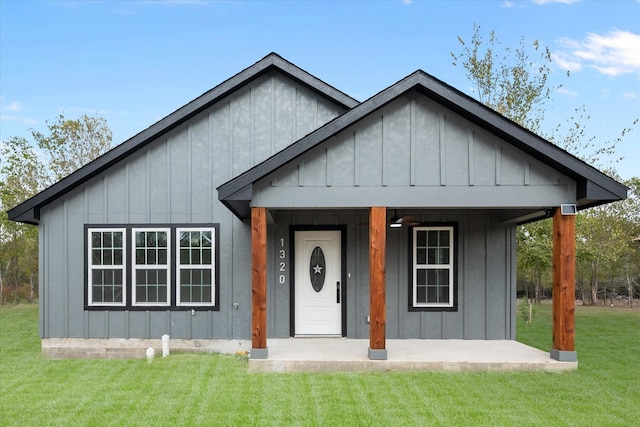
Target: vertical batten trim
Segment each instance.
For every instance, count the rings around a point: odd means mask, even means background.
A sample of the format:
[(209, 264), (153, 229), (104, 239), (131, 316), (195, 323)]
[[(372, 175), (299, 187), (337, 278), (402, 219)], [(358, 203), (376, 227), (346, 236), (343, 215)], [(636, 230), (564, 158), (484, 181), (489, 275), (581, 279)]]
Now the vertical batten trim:
[(414, 98), (412, 98), (410, 104), (410, 185), (415, 187), (416, 183), (416, 159), (417, 145), (416, 136), (417, 132), (416, 127), (416, 102)]
[(298, 134), (297, 130), (298, 98), (298, 88), (296, 87), (294, 91), (293, 104), (293, 109), (292, 132), (291, 139), (288, 143), (288, 145), (297, 140), (297, 136)]
[(124, 166), (125, 179), (124, 190), (124, 209), (127, 220), (127, 222), (131, 222), (130, 199), (130, 163), (126, 162)]
[[(208, 129), (207, 136), (208, 134), (208, 140), (207, 147), (208, 151), (207, 156), (207, 168), (211, 184), (210, 188), (214, 189), (217, 187), (214, 176), (214, 162), (213, 157), (214, 153), (213, 146), (214, 135), (213, 126), (213, 113), (209, 112), (207, 121)], [(208, 197), (209, 208), (207, 213), (210, 222), (213, 222), (213, 216), (214, 200), (218, 200), (212, 196)]]
[(501, 184), (501, 177), (502, 173), (501, 169), (502, 159), (502, 148), (500, 145), (496, 145), (495, 148), (495, 160), (496, 162), (495, 167), (495, 171), (496, 177), (495, 182), (496, 186), (500, 186)]
[(255, 110), (256, 106), (255, 97), (255, 88), (251, 87), (249, 90), (250, 114), (250, 156), (251, 166), (255, 165), (256, 152), (255, 131)]
[(359, 145), (357, 142), (356, 132), (354, 130), (353, 134), (354, 154), (354, 186), (360, 186), (360, 152)]
[(298, 185), (299, 187), (303, 187), (304, 185), (304, 165), (305, 167), (304, 161), (300, 161), (298, 164)]
[(440, 185), (442, 186), (446, 185), (446, 159), (445, 144), (445, 114), (441, 111), (439, 113), (439, 138), (440, 160)]
[(529, 186), (530, 184), (530, 164), (528, 161), (524, 161), (524, 184), (525, 186)]
[(474, 142), (475, 144), (474, 138), (474, 134), (473, 130), (468, 128), (467, 130), (468, 142), (468, 151), (469, 185), (474, 187), (475, 183), (475, 171)]
[(189, 124), (187, 128), (187, 166), (188, 164), (187, 171), (187, 217), (189, 222), (193, 221), (192, 220), (193, 202), (192, 191), (193, 169), (192, 143), (193, 133), (193, 125)]
[(380, 119), (382, 130), (382, 175), (382, 186), (387, 186), (388, 184), (388, 126), (385, 126), (384, 115), (382, 115)]
[(106, 173), (103, 179), (103, 204), (102, 208), (103, 214), (103, 223), (108, 223), (109, 221), (109, 212), (108, 205), (109, 207), (108, 198), (108, 176)]
[(331, 145), (333, 144), (333, 140), (331, 143), (327, 145), (325, 152), (326, 170), (326, 186), (331, 188), (332, 184), (332, 166), (330, 152)]
[(271, 97), (270, 120), (270, 155), (276, 154), (276, 143), (275, 139), (276, 129), (275, 131), (276, 125), (276, 78), (274, 73), (271, 77)]
[(148, 222), (151, 222), (151, 188), (150, 190), (151, 184), (151, 174), (150, 170), (151, 170), (150, 150), (145, 150), (145, 178), (146, 182), (144, 207), (145, 213), (145, 217)]
[[(69, 337), (69, 303), (70, 299), (69, 284), (69, 261), (71, 257), (65, 256), (63, 265), (64, 277), (64, 285), (63, 283), (65, 297), (63, 303), (64, 329), (65, 337)], [(62, 254), (68, 254), (69, 242), (69, 223), (68, 225), (69, 218), (68, 199), (65, 198), (63, 204), (63, 243)]]
[(171, 178), (171, 167), (170, 169), (171, 161), (171, 156), (169, 144), (169, 140), (167, 137), (164, 141), (165, 153), (165, 170), (167, 171), (166, 182), (166, 190), (167, 194), (166, 203), (166, 210), (164, 216), (166, 220), (171, 221), (171, 191), (172, 187)]
[(231, 99), (228, 103), (228, 144), (229, 160), (228, 164), (229, 170), (229, 176), (234, 176), (234, 149), (233, 140), (234, 142), (233, 133), (233, 129), (232, 108), (232, 104)]

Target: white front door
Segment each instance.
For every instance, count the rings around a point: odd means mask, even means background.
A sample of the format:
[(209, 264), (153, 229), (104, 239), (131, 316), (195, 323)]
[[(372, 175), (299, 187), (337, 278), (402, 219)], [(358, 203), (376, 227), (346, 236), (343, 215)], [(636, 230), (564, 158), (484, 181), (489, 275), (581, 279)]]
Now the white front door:
[(295, 231), (295, 308), (295, 336), (319, 335), (342, 336), (341, 245), (341, 230), (315, 230), (313, 231)]

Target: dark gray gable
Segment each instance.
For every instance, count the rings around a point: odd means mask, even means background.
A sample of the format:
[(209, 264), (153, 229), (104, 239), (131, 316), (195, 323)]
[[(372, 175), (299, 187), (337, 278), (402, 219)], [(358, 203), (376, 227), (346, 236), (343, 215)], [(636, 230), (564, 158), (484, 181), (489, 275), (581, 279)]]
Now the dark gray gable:
[(339, 132), (361, 120), (411, 90), (415, 90), (509, 143), (575, 181), (577, 190), (576, 198), (581, 209), (626, 198), (627, 188), (579, 159), (499, 114), (470, 97), (418, 69), (412, 74), (338, 117), (265, 161), (217, 188), (219, 199), (241, 219), (249, 217), (249, 207), (252, 197), (252, 187), (255, 182), (295, 159), (309, 150), (330, 139)]
[(341, 107), (349, 110), (360, 103), (359, 102), (333, 87), (320, 80), (274, 53), (271, 53), (261, 60), (230, 78), (123, 143), (117, 146), (112, 150), (19, 205), (8, 211), (8, 215), (11, 220), (34, 224), (38, 224), (40, 208), (72, 190), (153, 141), (182, 124), (219, 101), (244, 87), (248, 84), (266, 73), (276, 70), (313, 91), (320, 94)]

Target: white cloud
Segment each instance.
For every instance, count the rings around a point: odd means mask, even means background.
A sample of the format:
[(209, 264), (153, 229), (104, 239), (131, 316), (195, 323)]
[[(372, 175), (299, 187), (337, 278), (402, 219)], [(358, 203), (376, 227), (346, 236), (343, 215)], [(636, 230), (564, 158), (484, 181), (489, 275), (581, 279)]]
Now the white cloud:
[(567, 89), (564, 87), (560, 87), (556, 89), (556, 92), (561, 94), (573, 97), (577, 96), (579, 93), (576, 91), (571, 90)]
[(23, 110), (24, 109), (22, 105), (19, 103), (15, 101), (12, 102), (12, 103), (6, 106), (2, 107), (3, 110), (14, 112), (18, 112)]
[(633, 73), (640, 73), (640, 35), (627, 31), (613, 30), (605, 34), (588, 33), (583, 41), (577, 41), (566, 38), (560, 39), (559, 43), (567, 50), (554, 52), (554, 57), (560, 65), (565, 64), (567, 69), (578, 71), (587, 66), (592, 68), (605, 75), (614, 76)]
[(627, 93), (623, 93), (622, 97), (625, 99), (637, 99), (639, 95), (633, 92), (625, 92)]
[(559, 51), (555, 51), (557, 52), (552, 52), (552, 62), (556, 64), (560, 69), (568, 71), (582, 71), (582, 64), (578, 61), (574, 59), (569, 54)]

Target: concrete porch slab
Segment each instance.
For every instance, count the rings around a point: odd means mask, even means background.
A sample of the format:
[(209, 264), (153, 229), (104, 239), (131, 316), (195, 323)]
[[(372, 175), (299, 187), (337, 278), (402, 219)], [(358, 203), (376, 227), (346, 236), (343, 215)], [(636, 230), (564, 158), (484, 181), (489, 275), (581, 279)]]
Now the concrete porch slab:
[(412, 371), (565, 371), (577, 369), (579, 362), (560, 362), (552, 359), (548, 353), (512, 340), (387, 340), (388, 360), (369, 360), (368, 353), (369, 340), (363, 339), (329, 338), (268, 339), (269, 354), (267, 359), (249, 359), (249, 373), (288, 372), (338, 372), (361, 371), (391, 372)]

